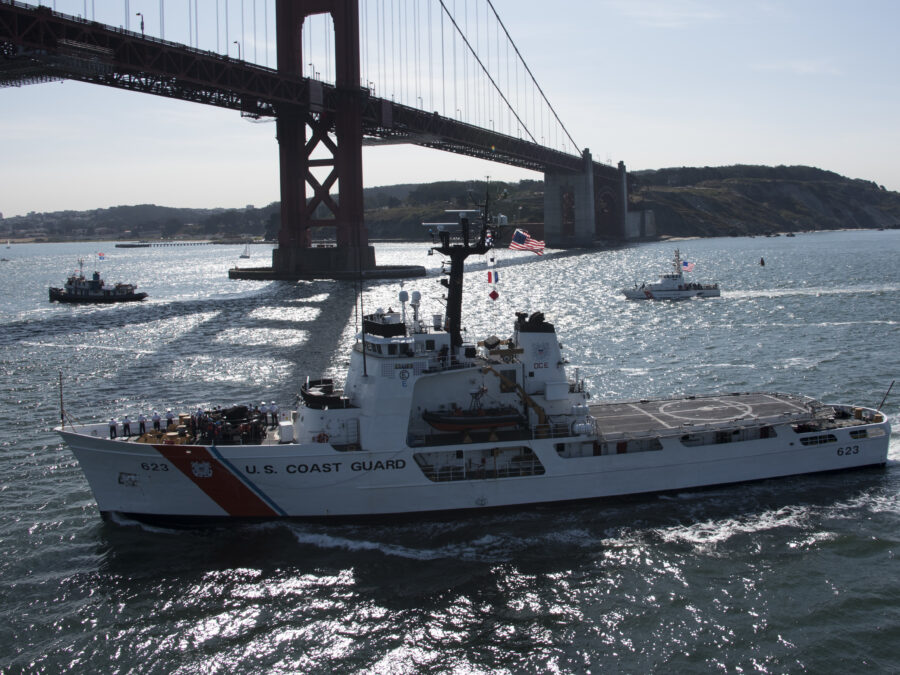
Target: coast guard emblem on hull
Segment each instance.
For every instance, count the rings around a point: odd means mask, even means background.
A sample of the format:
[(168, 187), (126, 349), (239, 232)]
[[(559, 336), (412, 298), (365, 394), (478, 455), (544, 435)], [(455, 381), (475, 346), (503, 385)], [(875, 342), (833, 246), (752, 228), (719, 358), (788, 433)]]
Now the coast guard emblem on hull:
[(546, 343), (539, 343), (535, 345), (536, 354), (538, 358), (543, 358), (547, 350), (549, 345), (545, 342)]
[(191, 463), (191, 469), (194, 476), (198, 478), (211, 478), (213, 474), (210, 462), (206, 461), (195, 461)]
[(129, 487), (134, 487), (138, 485), (138, 475), (131, 473), (120, 472), (118, 476), (118, 484)]

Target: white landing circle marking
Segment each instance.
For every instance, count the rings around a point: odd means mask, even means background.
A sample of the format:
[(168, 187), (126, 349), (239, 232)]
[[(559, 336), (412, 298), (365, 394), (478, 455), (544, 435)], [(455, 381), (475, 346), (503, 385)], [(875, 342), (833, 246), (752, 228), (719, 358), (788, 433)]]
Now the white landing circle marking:
[(696, 402), (692, 400), (682, 400), (666, 403), (659, 407), (659, 412), (687, 422), (713, 422), (739, 418), (748, 416), (752, 414), (752, 407), (745, 403), (717, 399), (705, 399), (701, 402)]

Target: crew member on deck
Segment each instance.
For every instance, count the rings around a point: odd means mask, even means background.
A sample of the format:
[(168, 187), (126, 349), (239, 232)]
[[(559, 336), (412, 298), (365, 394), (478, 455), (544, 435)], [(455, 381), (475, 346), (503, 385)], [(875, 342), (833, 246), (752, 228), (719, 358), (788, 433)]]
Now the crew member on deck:
[(126, 414), (123, 419), (122, 423), (123, 427), (123, 436), (128, 437), (131, 435), (130, 428), (130, 421), (128, 415)]
[(268, 413), (269, 409), (264, 400), (259, 407), (259, 411), (262, 416), (262, 421), (264, 426), (268, 426)]
[(146, 432), (146, 417), (143, 413), (139, 413), (138, 421), (139, 423), (139, 434), (143, 436)]
[(151, 418), (153, 422), (153, 429), (156, 431), (160, 431), (160, 423), (161, 417), (157, 411), (153, 411)]
[(175, 416), (171, 409), (167, 409), (165, 415), (167, 422), (167, 429), (168, 431), (168, 427), (174, 424), (174, 418)]
[(271, 426), (276, 428), (278, 424), (278, 407), (274, 401), (272, 401), (269, 406), (269, 411), (272, 419)]
[(115, 439), (117, 435), (117, 422), (114, 417), (110, 419), (109, 426), (109, 431), (110, 439)]

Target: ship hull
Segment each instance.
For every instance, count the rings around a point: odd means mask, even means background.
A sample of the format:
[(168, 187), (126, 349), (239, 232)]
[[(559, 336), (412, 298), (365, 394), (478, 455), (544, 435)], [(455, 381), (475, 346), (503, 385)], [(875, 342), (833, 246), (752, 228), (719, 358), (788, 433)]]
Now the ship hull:
[(623, 289), (623, 293), (627, 299), (636, 300), (672, 300), (709, 297), (720, 297), (720, 290), (716, 288), (710, 289), (672, 290), (644, 288), (646, 289)]
[(91, 295), (79, 296), (66, 293), (65, 290), (58, 288), (49, 288), (49, 300), (57, 302), (77, 304), (106, 304), (141, 301), (149, 295), (145, 292), (115, 295)]
[[(103, 426), (60, 432), (79, 462), (103, 514), (122, 513), (139, 519), (190, 523), (209, 520), (299, 518), (322, 519), (406, 515), (607, 498), (704, 487), (881, 465), (887, 461), (889, 427), (886, 422), (865, 426), (881, 430), (867, 438), (850, 435), (850, 427), (833, 430), (826, 445), (798, 444), (796, 432), (778, 428), (775, 437), (732, 443), (687, 447), (674, 438), (662, 439), (660, 450), (562, 457), (561, 448), (580, 443), (589, 448), (591, 440), (580, 437), (538, 439), (452, 445), (424, 449), (402, 446), (391, 452), (341, 451), (322, 443), (229, 446), (157, 445), (102, 438)], [(492, 470), (490, 463), (462, 468), (454, 475), (429, 474), (421, 457), (442, 452), (450, 456), (484, 450), (494, 456), (524, 446), (542, 472)]]

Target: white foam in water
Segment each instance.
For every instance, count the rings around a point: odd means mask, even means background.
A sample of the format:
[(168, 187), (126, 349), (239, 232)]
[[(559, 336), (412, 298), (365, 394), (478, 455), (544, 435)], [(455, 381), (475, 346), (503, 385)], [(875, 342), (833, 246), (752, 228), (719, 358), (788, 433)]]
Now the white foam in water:
[(340, 549), (350, 551), (376, 551), (388, 556), (417, 560), (456, 559), (478, 561), (491, 561), (496, 559), (496, 555), (487, 555), (488, 551), (501, 542), (494, 536), (486, 536), (468, 543), (448, 545), (432, 549), (417, 549), (401, 545), (364, 539), (355, 539), (319, 532), (306, 531), (297, 526), (292, 526), (291, 530), (298, 543), (310, 545), (323, 549)]
[(145, 350), (129, 347), (118, 347), (106, 345), (94, 344), (72, 344), (23, 341), (20, 344), (28, 346), (42, 347), (56, 349), (75, 349), (79, 351), (87, 349), (126, 353), (138, 355), (146, 355), (155, 354), (156, 350)]
[(745, 534), (753, 534), (785, 527), (800, 527), (808, 520), (810, 513), (808, 508), (803, 506), (787, 506), (774, 511), (768, 511), (743, 518), (728, 518), (720, 520), (708, 520), (685, 525), (656, 529), (655, 533), (665, 542), (683, 542), (699, 545), (719, 544), (735, 536)]
[(181, 530), (163, 527), (164, 526), (152, 525), (132, 519), (118, 512), (111, 512), (109, 515), (110, 520), (117, 525), (131, 527), (135, 527), (150, 533), (165, 534), (172, 534), (180, 532)]

